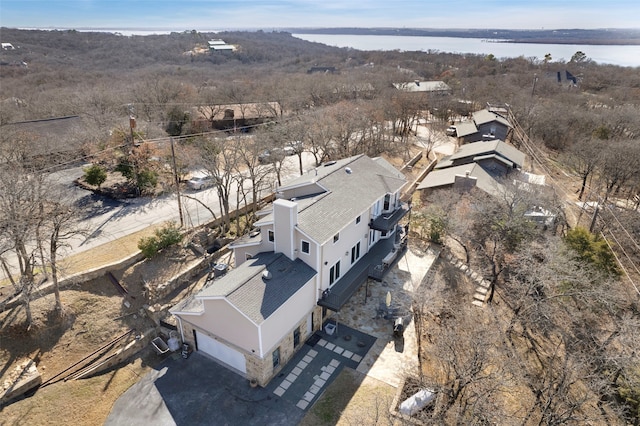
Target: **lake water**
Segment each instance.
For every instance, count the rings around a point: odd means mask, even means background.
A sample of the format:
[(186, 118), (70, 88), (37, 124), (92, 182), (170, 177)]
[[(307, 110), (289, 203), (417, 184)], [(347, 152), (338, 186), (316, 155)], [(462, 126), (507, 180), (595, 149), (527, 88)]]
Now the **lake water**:
[(522, 56), (528, 58), (535, 57), (542, 60), (547, 53), (551, 54), (552, 60), (560, 60), (569, 61), (575, 52), (580, 51), (585, 53), (587, 57), (598, 63), (634, 67), (640, 67), (640, 46), (596, 45), (509, 43), (490, 42), (472, 38), (406, 36), (348, 35), (303, 34), (292, 34), (296, 37), (305, 40), (325, 44), (330, 46), (347, 47), (362, 50), (375, 50), (388, 51), (392, 50), (409, 51), (435, 51), (468, 54), (492, 54), (498, 58), (512, 58)]

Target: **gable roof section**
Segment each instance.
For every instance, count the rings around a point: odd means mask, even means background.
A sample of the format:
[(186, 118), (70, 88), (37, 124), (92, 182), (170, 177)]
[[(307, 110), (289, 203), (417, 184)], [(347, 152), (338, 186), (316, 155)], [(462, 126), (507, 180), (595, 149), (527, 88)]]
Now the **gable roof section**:
[(508, 120), (496, 113), (488, 110), (484, 109), (475, 112), (472, 114), (474, 122), (478, 125), (489, 123), (495, 121), (507, 127), (512, 127)]
[(456, 132), (456, 137), (462, 137), (467, 136), (478, 132), (477, 125), (471, 120), (467, 120), (469, 121), (465, 121), (455, 124)]
[[(308, 204), (298, 210), (298, 228), (307, 235), (318, 243), (323, 244), (368, 209), (379, 199), (387, 193), (393, 193), (401, 189), (406, 183), (405, 177), (383, 158), (372, 159), (364, 155), (360, 155), (338, 161), (331, 165), (324, 167), (319, 167), (317, 176), (313, 173), (308, 178), (313, 179), (328, 191), (315, 197), (316, 202)], [(291, 184), (300, 184), (295, 181)]]
[(467, 164), (433, 171), (427, 175), (417, 188), (417, 190), (434, 189), (445, 186), (454, 185), (456, 176), (466, 176), (468, 171), (469, 177), (476, 178), (476, 187), (490, 194), (495, 195), (499, 193), (500, 183), (489, 173), (478, 164)]
[[(196, 299), (225, 299), (233, 306), (258, 325), (264, 321), (316, 275), (316, 271), (298, 259), (292, 261), (281, 253), (263, 252), (246, 261), (228, 274), (216, 280), (209, 286), (196, 295)], [(266, 270), (271, 274), (271, 279), (264, 279), (263, 274)]]
[(436, 168), (440, 169), (452, 166), (458, 160), (469, 159), (473, 160), (476, 159), (489, 158), (485, 156), (490, 156), (495, 154), (521, 167), (523, 166), (525, 159), (525, 154), (514, 147), (500, 140), (493, 140), (495, 141), (477, 142), (462, 145), (457, 152), (445, 158)]

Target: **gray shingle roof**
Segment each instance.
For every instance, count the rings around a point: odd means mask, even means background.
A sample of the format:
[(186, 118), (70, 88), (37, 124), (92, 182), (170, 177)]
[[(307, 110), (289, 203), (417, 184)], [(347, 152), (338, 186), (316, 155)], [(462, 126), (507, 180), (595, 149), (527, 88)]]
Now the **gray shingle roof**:
[(472, 115), (474, 120), (477, 125), (488, 123), (495, 121), (504, 125), (504, 126), (511, 127), (511, 125), (508, 120), (501, 116), (497, 114), (486, 109), (485, 109), (474, 112)]
[(478, 164), (467, 164), (463, 165), (436, 170), (427, 175), (417, 188), (418, 190), (433, 189), (454, 184), (456, 176), (465, 176), (468, 171), (470, 177), (476, 178), (476, 187), (490, 194), (495, 195), (499, 193), (500, 183)]
[[(314, 270), (299, 259), (292, 261), (281, 253), (263, 252), (246, 261), (228, 274), (216, 280), (208, 287), (203, 290), (195, 297), (201, 299), (223, 297), (256, 324), (260, 324), (288, 300), (294, 294), (317, 274)], [(262, 274), (266, 269), (271, 275), (271, 279), (265, 279)]]
[[(395, 192), (402, 188), (406, 181), (405, 177), (384, 159), (380, 158), (372, 159), (364, 155), (360, 155), (338, 161), (331, 166), (318, 168), (318, 175), (308, 177), (327, 189), (327, 193), (314, 197), (316, 202), (307, 204), (305, 208), (300, 204), (298, 214), (298, 225), (299, 229), (321, 244), (327, 241), (371, 207), (374, 202), (386, 194)], [(301, 183), (295, 182), (286, 187)]]
[(486, 109), (485, 109), (472, 113), (472, 119), (455, 124), (457, 137), (462, 137), (474, 134), (478, 132), (478, 126), (495, 121), (507, 127), (512, 127), (509, 121), (500, 115)]
[(470, 157), (470, 158), (495, 153), (499, 154), (503, 157), (519, 166), (524, 165), (525, 154), (514, 147), (500, 140), (493, 140), (495, 141), (477, 142), (462, 145), (456, 153), (448, 157), (448, 159), (455, 163), (455, 160)]

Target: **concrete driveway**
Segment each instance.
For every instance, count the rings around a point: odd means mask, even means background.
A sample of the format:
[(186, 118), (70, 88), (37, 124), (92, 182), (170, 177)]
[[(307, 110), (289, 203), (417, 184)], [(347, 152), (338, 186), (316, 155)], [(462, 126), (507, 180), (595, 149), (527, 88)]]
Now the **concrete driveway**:
[(356, 369), (377, 338), (341, 325), (338, 333), (330, 335), (319, 330), (310, 338), (276, 377), (264, 388), (252, 388), (246, 379), (222, 366), (206, 356), (195, 351), (187, 360), (176, 354), (171, 355), (156, 368), (128, 390), (117, 400), (105, 424), (114, 426), (131, 425), (288, 425), (297, 424), (344, 367)]
[(176, 353), (165, 360), (154, 370), (129, 389), (118, 399), (105, 423), (110, 426), (141, 425), (167, 426), (172, 425), (273, 425), (298, 424), (304, 415), (304, 411), (298, 408), (292, 403), (273, 394), (273, 386), (265, 388), (251, 388), (247, 380), (198, 353), (193, 353), (186, 361)]

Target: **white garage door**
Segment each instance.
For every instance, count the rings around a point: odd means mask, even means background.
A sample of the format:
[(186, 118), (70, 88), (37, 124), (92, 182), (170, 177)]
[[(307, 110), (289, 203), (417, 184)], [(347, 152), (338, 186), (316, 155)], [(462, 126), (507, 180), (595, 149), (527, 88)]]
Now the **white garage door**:
[(210, 337), (196, 330), (198, 350), (203, 352), (222, 362), (244, 374), (246, 373), (246, 361), (244, 357), (241, 353)]

